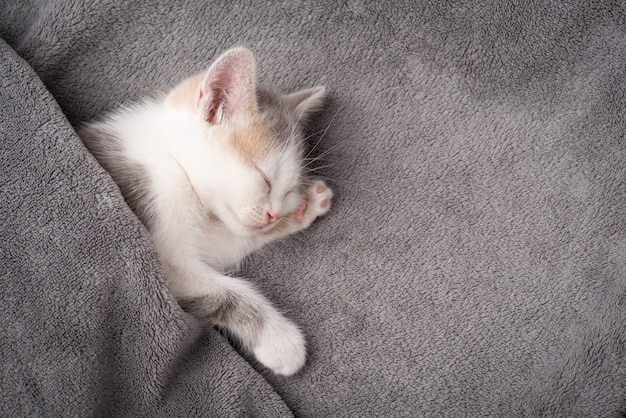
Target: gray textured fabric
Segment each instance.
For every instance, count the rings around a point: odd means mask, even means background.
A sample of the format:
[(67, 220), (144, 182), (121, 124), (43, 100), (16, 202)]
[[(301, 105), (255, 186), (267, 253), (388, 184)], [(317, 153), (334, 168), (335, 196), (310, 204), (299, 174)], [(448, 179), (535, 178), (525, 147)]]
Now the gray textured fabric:
[[(0, 6), (0, 35), (16, 52), (0, 47), (0, 215), (2, 222), (0, 256), (0, 414), (5, 415), (54, 415), (281, 416), (416, 416), (511, 415), (614, 416), (626, 413), (626, 8), (622, 1), (512, 2), (354, 2), (212, 3), (144, 0), (124, 2), (75, 0), (18, 2)], [(336, 195), (332, 212), (308, 230), (272, 246), (250, 259), (243, 272), (307, 332), (310, 357), (302, 372), (291, 378), (275, 377), (242, 356), (214, 329), (198, 333), (169, 295), (145, 230), (126, 206), (112, 181), (83, 147), (71, 127), (114, 106), (170, 86), (187, 75), (207, 67), (218, 52), (243, 43), (257, 54), (260, 81), (287, 91), (324, 83), (330, 92), (329, 108), (315, 123), (311, 132), (330, 126), (315, 153), (329, 152), (322, 173), (331, 179)]]
[[(0, 154), (1, 231), (0, 334), (0, 416), (26, 416), (153, 415), (158, 411), (167, 416), (182, 416), (194, 411), (212, 415), (256, 411), (259, 415), (271, 417), (290, 412), (269, 385), (228, 346), (227, 342), (211, 329), (193, 347), (189, 343), (198, 333), (193, 321), (186, 318), (168, 292), (145, 230), (127, 207), (108, 176), (85, 149), (56, 103), (30, 68), (3, 42), (0, 46), (0, 74), (5, 75), (0, 89), (2, 146)], [(268, 399), (267, 403), (256, 404), (258, 398)]]

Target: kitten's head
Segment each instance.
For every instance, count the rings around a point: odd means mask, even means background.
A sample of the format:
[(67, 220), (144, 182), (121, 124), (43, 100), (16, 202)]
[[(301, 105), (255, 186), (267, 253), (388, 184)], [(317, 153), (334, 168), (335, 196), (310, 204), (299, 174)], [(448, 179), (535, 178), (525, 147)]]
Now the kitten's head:
[[(235, 48), (226, 52), (217, 59), (207, 71), (183, 82), (171, 92), (167, 99), (169, 103), (193, 112), (202, 125), (203, 140), (211, 142), (213, 154), (205, 163), (213, 165), (204, 172), (212, 174), (202, 179), (191, 179), (202, 202), (234, 233), (247, 236), (267, 232), (280, 223), (281, 218), (295, 211), (304, 200), (303, 135), (302, 124), (312, 113), (320, 108), (325, 96), (325, 87), (317, 87), (286, 95), (282, 95), (256, 87), (254, 58), (251, 52), (244, 48)], [(203, 171), (190, 169), (195, 172)]]

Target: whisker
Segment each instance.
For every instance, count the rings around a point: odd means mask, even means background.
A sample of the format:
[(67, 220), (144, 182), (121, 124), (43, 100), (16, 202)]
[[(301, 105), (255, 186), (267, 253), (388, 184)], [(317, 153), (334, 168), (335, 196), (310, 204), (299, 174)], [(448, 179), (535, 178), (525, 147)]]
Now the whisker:
[[(283, 143), (281, 149), (277, 152), (280, 154), (284, 154), (285, 152), (292, 143), (292, 140), (294, 143), (296, 139), (294, 136), (295, 133), (299, 122), (305, 112), (301, 112), (297, 119), (296, 120), (292, 125), (288, 135)], [(289, 120), (290, 122), (293, 120), (290, 116)]]
[(324, 180), (330, 183), (332, 183), (333, 180), (326, 176), (315, 173), (314, 173), (311, 175), (306, 174), (309, 179), (315, 179)]
[(328, 124), (324, 130), (318, 141), (316, 143), (307, 154), (305, 158), (310, 156), (311, 154), (317, 147), (318, 146), (335, 119), (341, 108), (341, 106), (339, 106)]
[(318, 159), (323, 157), (329, 154), (334, 151), (338, 148), (339, 144), (335, 144), (328, 148), (316, 157), (314, 157)]
[(331, 163), (329, 164), (328, 164), (316, 167), (308, 168), (307, 167), (306, 173), (313, 172), (326, 168), (335, 166), (335, 164)]
[(292, 136), (288, 137), (286, 141), (284, 141), (283, 145), (282, 143), (282, 147), (280, 151), (279, 150), (279, 154), (283, 154), (287, 149), (289, 146), (291, 142), (291, 137)]
[(316, 135), (325, 130), (325, 128), (322, 128), (315, 132), (314, 132), (307, 136), (302, 139), (302, 142), (305, 142), (312, 137)]
[(303, 162), (305, 167), (310, 165), (317, 161), (321, 160), (326, 156), (333, 152), (338, 146), (338, 144), (336, 144), (323, 152), (319, 155), (315, 157), (304, 158), (302, 161)]
[(289, 135), (289, 138), (292, 138), (295, 131), (302, 116), (303, 116), (305, 112), (303, 110), (298, 117), (294, 125), (293, 126)]

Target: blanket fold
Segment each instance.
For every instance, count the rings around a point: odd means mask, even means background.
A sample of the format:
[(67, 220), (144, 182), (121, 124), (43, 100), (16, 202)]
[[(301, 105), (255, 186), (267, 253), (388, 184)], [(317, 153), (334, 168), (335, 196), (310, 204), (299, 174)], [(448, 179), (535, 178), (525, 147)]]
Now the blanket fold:
[[(169, 293), (146, 231), (128, 208), (113, 182), (86, 150), (54, 100), (29, 66), (3, 42), (0, 46), (0, 74), (4, 75), (0, 90), (1, 145), (0, 150), (0, 217), (2, 221), (0, 255), (0, 383), (2, 390), (0, 410), (6, 416), (94, 415), (157, 416), (225, 415), (236, 414), (274, 417), (291, 414), (275, 393), (228, 344), (223, 336), (210, 329), (203, 335), (200, 346), (190, 351), (188, 343), (198, 335), (194, 321), (184, 315)], [(199, 376), (199, 371), (211, 369), (211, 375)]]

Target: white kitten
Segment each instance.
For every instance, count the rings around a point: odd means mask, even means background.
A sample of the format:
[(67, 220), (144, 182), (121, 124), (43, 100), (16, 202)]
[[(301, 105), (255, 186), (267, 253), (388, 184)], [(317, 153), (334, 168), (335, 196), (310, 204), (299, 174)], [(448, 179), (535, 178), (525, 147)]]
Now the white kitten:
[(301, 331), (246, 281), (224, 275), (225, 269), (237, 264), (248, 254), (275, 239), (303, 229), (329, 210), (332, 192), (323, 182), (305, 179), (303, 165), (303, 138), (301, 122), (321, 106), (326, 91), (322, 86), (284, 96), (256, 87), (253, 54), (245, 48), (235, 48), (221, 55), (205, 73), (187, 79), (160, 100), (146, 100), (141, 104), (120, 110), (80, 129), (79, 133), (86, 145), (118, 184), (127, 201), (150, 231), (172, 291), (183, 307), (197, 317), (224, 328), (233, 334), (267, 367), (279, 374), (292, 375), (305, 364), (305, 342)]

